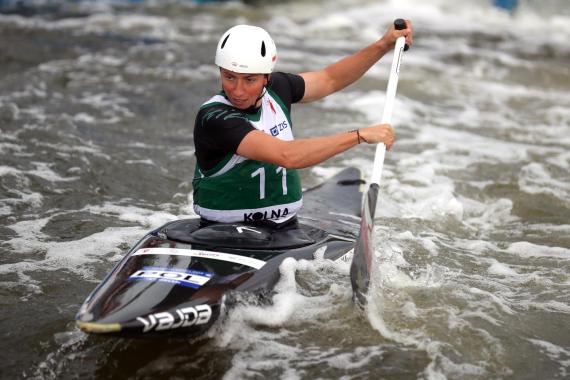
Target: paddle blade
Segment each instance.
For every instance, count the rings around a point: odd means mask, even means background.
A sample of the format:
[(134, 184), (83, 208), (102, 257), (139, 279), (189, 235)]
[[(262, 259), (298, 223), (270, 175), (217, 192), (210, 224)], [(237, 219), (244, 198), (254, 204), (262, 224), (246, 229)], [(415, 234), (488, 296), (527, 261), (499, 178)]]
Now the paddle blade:
[(351, 281), (353, 293), (353, 300), (359, 305), (364, 306), (367, 301), (366, 296), (367, 296), (370, 283), (370, 276), (374, 251), (373, 231), (374, 225), (374, 218), (379, 189), (379, 184), (372, 183), (366, 195), (362, 208), (362, 213), (360, 231), (355, 247), (350, 272)]

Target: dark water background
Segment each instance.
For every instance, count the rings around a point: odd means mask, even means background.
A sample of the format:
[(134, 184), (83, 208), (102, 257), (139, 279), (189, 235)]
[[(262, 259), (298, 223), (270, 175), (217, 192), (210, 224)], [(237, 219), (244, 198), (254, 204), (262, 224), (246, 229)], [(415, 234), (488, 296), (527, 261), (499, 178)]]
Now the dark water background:
[[(570, 161), (570, 12), (565, 1), (524, 2), (512, 16), (479, 1), (339, 1), (323, 2), (278, 2), (203, 4), (187, 2), (43, 2), (17, 9), (1, 3), (0, 28), (0, 375), (1, 379), (144, 378), (420, 379), (561, 379), (570, 377)], [(203, 341), (136, 341), (87, 336), (76, 329), (73, 318), (83, 300), (130, 246), (148, 230), (174, 219), (192, 215), (191, 180), (194, 165), (192, 126), (197, 107), (220, 87), (212, 62), (216, 40), (229, 26), (245, 22), (265, 26), (274, 36), (280, 53), (279, 70), (295, 72), (317, 69), (375, 40), (396, 16), (415, 20), (416, 45), (404, 58), (394, 117), (399, 142), (387, 157), (377, 219), (378, 270), (369, 310), (360, 314), (352, 307), (347, 265), (301, 262), (283, 269), (285, 274), (272, 306), (244, 306), (235, 310), (228, 321)], [(344, 131), (379, 121), (390, 55), (354, 86), (323, 101), (293, 109), (297, 138)], [(349, 164), (369, 173), (374, 148), (361, 146), (301, 174), (305, 188), (309, 188)]]

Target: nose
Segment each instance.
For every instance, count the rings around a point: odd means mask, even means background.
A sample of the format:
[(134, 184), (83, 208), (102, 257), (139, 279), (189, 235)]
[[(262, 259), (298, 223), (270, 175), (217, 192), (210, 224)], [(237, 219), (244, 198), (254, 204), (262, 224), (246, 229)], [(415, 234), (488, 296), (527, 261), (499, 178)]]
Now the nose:
[(235, 82), (233, 93), (236, 95), (240, 95), (244, 94), (245, 90), (245, 85), (241, 78), (238, 78)]

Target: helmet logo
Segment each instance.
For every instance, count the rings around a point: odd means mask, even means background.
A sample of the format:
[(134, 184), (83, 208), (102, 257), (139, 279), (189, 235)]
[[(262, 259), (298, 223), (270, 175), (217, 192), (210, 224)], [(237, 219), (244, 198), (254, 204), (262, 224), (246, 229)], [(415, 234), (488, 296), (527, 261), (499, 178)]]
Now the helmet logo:
[(265, 43), (266, 42), (262, 41), (261, 48), (261, 56), (264, 57), (265, 57), (266, 53), (266, 50)]
[(237, 62), (231, 62), (231, 65), (236, 68), (242, 68), (246, 69), (250, 66), (243, 64), (241, 64)]

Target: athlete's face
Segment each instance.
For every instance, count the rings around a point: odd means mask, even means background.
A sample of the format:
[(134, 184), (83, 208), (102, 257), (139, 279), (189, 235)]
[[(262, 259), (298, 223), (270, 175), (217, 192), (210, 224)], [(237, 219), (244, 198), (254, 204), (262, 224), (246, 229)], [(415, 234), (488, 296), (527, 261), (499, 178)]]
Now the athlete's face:
[(220, 71), (222, 87), (232, 104), (239, 109), (246, 109), (256, 104), (257, 100), (261, 94), (264, 86), (267, 84), (267, 79), (265, 74), (250, 74), (236, 73), (222, 68)]

